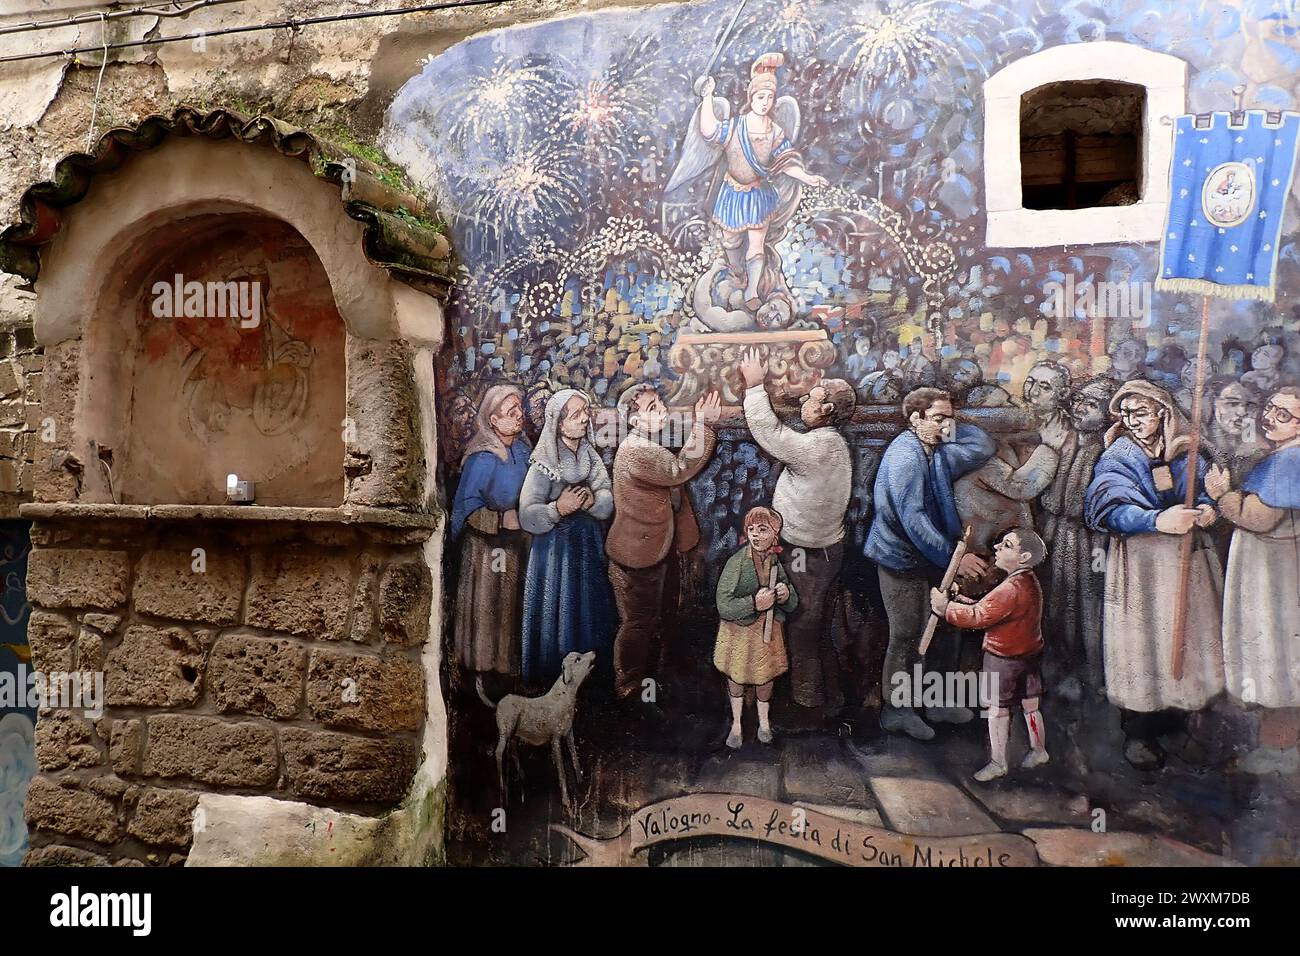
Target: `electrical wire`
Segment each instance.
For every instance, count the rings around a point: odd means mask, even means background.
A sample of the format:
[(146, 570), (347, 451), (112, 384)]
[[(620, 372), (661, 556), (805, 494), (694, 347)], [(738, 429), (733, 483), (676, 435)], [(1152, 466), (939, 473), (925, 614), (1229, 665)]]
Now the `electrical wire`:
[(113, 20), (140, 17), (155, 17), (172, 18), (184, 16), (193, 11), (210, 7), (246, 1), (242, 0), (196, 0), (182, 7), (179, 0), (170, 0), (164, 3), (143, 4), (124, 10), (96, 12), (0, 26), (0, 35), (10, 35), (20, 33), (63, 28), (103, 20)]
[(92, 111), (87, 136), (87, 153), (92, 149), (98, 105), (104, 73), (108, 61), (107, 30), (106, 18), (101, 12), (101, 40), (103, 45), (101, 65), (92, 102)]
[[(157, 37), (109, 44), (102, 49), (116, 50), (169, 43), (191, 41), (227, 35), (286, 29), (297, 31), (304, 27), (330, 23), (342, 22), (491, 5), (499, 6), (518, 0), (458, 0), (458, 2), (441, 2), (403, 8), (359, 11), (315, 17), (289, 19), (267, 23), (243, 25), (179, 35)], [(11, 55), (0, 57), (0, 64), (58, 57), (71, 57), (84, 53), (100, 52), (100, 45), (68, 49)]]

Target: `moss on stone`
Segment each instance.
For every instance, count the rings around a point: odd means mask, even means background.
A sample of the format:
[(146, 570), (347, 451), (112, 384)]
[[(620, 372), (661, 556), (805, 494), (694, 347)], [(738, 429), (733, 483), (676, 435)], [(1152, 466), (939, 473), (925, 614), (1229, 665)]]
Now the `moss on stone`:
[(312, 134), (373, 165), (381, 182), (393, 189), (411, 191), (403, 171), (395, 164), (377, 147), (361, 141), (346, 127), (334, 124), (305, 128)]
[(447, 779), (445, 775), (436, 787), (427, 792), (420, 806), (420, 816), (417, 822), (418, 831), (436, 835), (423, 862), (426, 866), (447, 866), (446, 845), (446, 831), (445, 827), (447, 800)]
[(413, 213), (404, 206), (399, 206), (390, 213), (397, 218), (415, 227), (430, 230), (438, 233), (450, 239), (450, 227), (445, 217), (439, 216), (436, 220), (429, 217), (419, 216)]

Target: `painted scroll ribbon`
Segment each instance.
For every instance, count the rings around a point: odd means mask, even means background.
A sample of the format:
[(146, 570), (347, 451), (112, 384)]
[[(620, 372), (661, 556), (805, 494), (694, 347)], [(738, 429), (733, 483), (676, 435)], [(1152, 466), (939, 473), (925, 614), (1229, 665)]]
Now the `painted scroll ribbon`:
[(803, 852), (833, 862), (860, 867), (946, 867), (995, 868), (1038, 865), (1039, 859), (1032, 841), (1019, 834), (996, 833), (937, 838), (904, 834), (839, 818), (811, 808), (739, 794), (700, 793), (655, 802), (634, 811), (628, 826), (615, 838), (601, 839), (581, 834), (565, 826), (553, 823), (550, 828), (566, 836), (586, 854), (572, 866), (647, 866), (647, 855), (638, 852), (665, 842), (704, 837), (726, 837), (755, 840)]

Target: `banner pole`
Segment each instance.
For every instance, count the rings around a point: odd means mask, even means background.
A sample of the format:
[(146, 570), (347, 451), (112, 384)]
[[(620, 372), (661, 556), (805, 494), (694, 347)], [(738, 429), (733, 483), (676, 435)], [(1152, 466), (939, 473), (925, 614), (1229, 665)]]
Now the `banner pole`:
[[(1192, 508), (1196, 506), (1201, 428), (1202, 401), (1208, 348), (1210, 305), (1210, 298), (1207, 294), (1203, 299), (1195, 378), (1191, 409), (1193, 438), (1186, 460), (1186, 478), (1185, 507)], [(1177, 588), (1173, 629), (1172, 672), (1175, 680), (1181, 680), (1183, 672), (1188, 593), (1192, 554), (1196, 525), (1181, 537), (1179, 575)]]

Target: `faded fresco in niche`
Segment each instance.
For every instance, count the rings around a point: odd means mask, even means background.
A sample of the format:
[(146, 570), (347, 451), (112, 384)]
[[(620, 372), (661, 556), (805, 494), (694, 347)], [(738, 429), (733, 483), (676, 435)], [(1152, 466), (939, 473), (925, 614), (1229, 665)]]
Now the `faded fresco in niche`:
[[(449, 509), (448, 647), (453, 857), (476, 862), (657, 864), (838, 862), (874, 865), (1093, 863), (1119, 851), (1128, 863), (1294, 862), (1300, 683), (1289, 643), (1300, 611), (1300, 569), (1279, 557), (1294, 541), (1300, 314), (1295, 189), (1284, 202), (1272, 301), (1215, 301), (1206, 357), (1197, 362), (1200, 296), (1155, 291), (1159, 242), (1000, 250), (984, 246), (983, 81), (1022, 57), (1065, 44), (1118, 40), (1185, 60), (1189, 111), (1231, 110), (1238, 84), (1252, 110), (1300, 107), (1298, 15), (1271, 2), (1000, 3), (713, 0), (584, 15), (483, 34), (429, 59), (392, 102), (382, 146), (439, 199), (464, 266), (451, 305), (453, 340), (438, 369), (441, 458)], [(1077, 143), (1047, 120), (1056, 90), (1030, 103), (1036, 151), (1095, 149), (1113, 159), (1140, 112), (1139, 93), (1092, 87)], [(1110, 158), (1094, 179), (1059, 190), (1050, 173), (1024, 182), (1027, 206), (1118, 205), (1134, 201), (1133, 170)], [(1207, 199), (1227, 224), (1251, 201), (1225, 169)], [(1191, 591), (1184, 624), (1170, 624), (1167, 597), (1185, 539)], [(1253, 617), (1240, 596), (1252, 548), (1274, 567)], [(1115, 315), (1095, 306), (1104, 290), (1139, 289)], [(1181, 664), (1169, 671), (1174, 630)]]
[(140, 287), (137, 341), (133, 343), (135, 379), (131, 440), (117, 490), (125, 501), (218, 502), (230, 471), (256, 483), (258, 501), (277, 504), (333, 504), (342, 500), (338, 475), (343, 455), (344, 381), (344, 326), (334, 303), (328, 277), (310, 245), (288, 225), (258, 217), (223, 217), (220, 221), (191, 218), (185, 238), (149, 255), (132, 275)]

